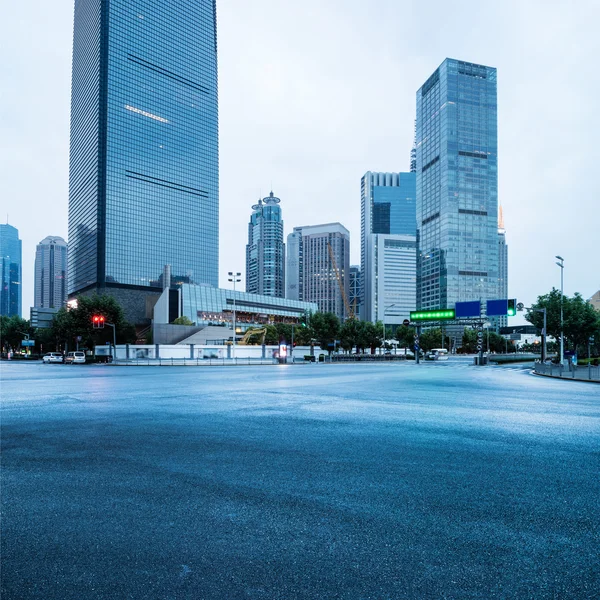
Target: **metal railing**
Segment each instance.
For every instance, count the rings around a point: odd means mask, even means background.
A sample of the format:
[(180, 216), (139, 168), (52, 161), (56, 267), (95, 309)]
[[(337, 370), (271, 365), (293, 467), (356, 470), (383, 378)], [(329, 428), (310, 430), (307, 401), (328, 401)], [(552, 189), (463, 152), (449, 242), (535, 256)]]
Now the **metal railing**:
[(600, 366), (592, 366), (591, 364), (579, 366), (571, 364), (567, 367), (560, 364), (540, 363), (535, 364), (534, 370), (536, 374), (565, 379), (570, 379), (588, 381), (595, 381), (600, 382)]
[(120, 366), (223, 366), (246, 365), (267, 365), (278, 364), (278, 359), (246, 358), (234, 358), (230, 359), (224, 358), (160, 358), (156, 359), (150, 358), (133, 358), (129, 359), (117, 359), (109, 364)]

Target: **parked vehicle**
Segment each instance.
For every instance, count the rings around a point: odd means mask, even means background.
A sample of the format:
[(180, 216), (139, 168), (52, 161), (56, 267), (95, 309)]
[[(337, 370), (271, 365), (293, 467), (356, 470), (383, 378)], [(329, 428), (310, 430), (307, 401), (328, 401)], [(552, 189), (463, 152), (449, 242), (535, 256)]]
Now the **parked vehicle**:
[(85, 359), (85, 353), (81, 351), (76, 351), (72, 352), (69, 352), (66, 357), (65, 362), (68, 364), (85, 364), (86, 360)]
[(63, 355), (59, 353), (55, 353), (51, 352), (44, 355), (42, 359), (44, 364), (55, 363), (62, 363), (64, 362)]

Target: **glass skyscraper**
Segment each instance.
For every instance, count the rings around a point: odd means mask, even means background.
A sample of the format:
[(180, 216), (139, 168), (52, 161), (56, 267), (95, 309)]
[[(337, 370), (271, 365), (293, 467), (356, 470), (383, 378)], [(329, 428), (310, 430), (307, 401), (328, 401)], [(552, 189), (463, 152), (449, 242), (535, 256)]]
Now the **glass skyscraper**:
[(361, 318), (374, 322), (380, 320), (392, 325), (401, 323), (415, 307), (416, 263), (416, 174), (412, 172), (395, 173), (367, 172), (361, 179), (361, 287), (363, 296)]
[(497, 93), (495, 68), (450, 59), (446, 59), (417, 92), (417, 171), (416, 175), (418, 250), (417, 309), (453, 308), (456, 301), (483, 300), (497, 297), (499, 276), (497, 154)]
[(34, 294), (34, 308), (54, 308), (59, 309), (67, 303), (67, 259), (68, 253), (67, 244), (61, 236), (47, 236), (36, 247)]
[(170, 264), (173, 280), (218, 285), (218, 127), (216, 9), (214, 0), (184, 2), (173, 0), (75, 0), (71, 122), (71, 149), (69, 206), (69, 296), (89, 290), (107, 291), (121, 299), (130, 318), (139, 322), (146, 295), (159, 287), (164, 265)]
[(8, 224), (0, 224), (0, 273), (1, 279), (0, 286), (0, 315), (9, 316), (21, 316), (22, 300), (22, 243), (20, 239), (16, 228)]
[(248, 243), (246, 247), (246, 292), (284, 298), (285, 294), (285, 247), (283, 234), (284, 226), (279, 198), (275, 197), (271, 190), (271, 194), (252, 206), (252, 213), (248, 227)]

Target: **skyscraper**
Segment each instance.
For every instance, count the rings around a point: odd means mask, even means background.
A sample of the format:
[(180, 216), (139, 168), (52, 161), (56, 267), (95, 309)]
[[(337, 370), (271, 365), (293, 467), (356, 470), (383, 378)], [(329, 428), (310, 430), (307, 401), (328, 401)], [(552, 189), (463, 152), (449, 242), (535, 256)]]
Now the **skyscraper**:
[[(499, 206), (498, 223), (498, 287), (496, 297), (500, 299), (508, 298), (508, 247), (506, 243), (506, 231), (504, 225), (502, 206)], [(504, 327), (508, 324), (506, 316), (495, 318), (496, 327)]]
[(67, 244), (63, 238), (58, 236), (48, 236), (38, 244), (36, 249), (34, 293), (34, 308), (60, 308), (66, 304), (67, 298)]
[(75, 0), (71, 120), (71, 150), (69, 196), (69, 295), (93, 291), (111, 292), (124, 304), (128, 319), (140, 322), (147, 318), (146, 299), (160, 292), (160, 276), (165, 264), (171, 264), (173, 279), (218, 285), (218, 126), (216, 12), (214, 0), (184, 3), (176, 0)]
[(361, 318), (374, 322), (380, 320), (392, 325), (401, 323), (415, 307), (416, 265), (416, 176), (415, 172), (403, 173), (387, 173), (367, 172), (361, 179), (361, 283), (363, 297)]
[(497, 101), (495, 68), (450, 59), (446, 59), (417, 92), (417, 194), (418, 262), (417, 305), (419, 309), (452, 308), (457, 301), (484, 300), (497, 297), (499, 280), (497, 170)]
[(338, 222), (320, 225), (296, 227), (288, 237), (287, 278), (287, 298), (316, 303), (320, 312), (334, 312), (342, 321), (348, 317), (348, 312), (345, 306), (344, 294), (348, 300), (349, 290), (349, 275), (350, 244), (349, 231)]
[(271, 191), (270, 195), (252, 206), (252, 212), (248, 228), (248, 243), (246, 247), (246, 292), (278, 297), (285, 297), (285, 247), (283, 239), (283, 223), (279, 197), (275, 197)]
[(22, 298), (22, 243), (18, 235), (18, 230), (14, 227), (8, 224), (0, 224), (0, 249), (1, 269), (0, 273), (1, 277), (0, 298), (0, 314), (6, 316), (21, 316)]
[(349, 270), (349, 297), (348, 295), (349, 302), (357, 318), (360, 318), (362, 295), (361, 287), (360, 266), (358, 265), (350, 265)]

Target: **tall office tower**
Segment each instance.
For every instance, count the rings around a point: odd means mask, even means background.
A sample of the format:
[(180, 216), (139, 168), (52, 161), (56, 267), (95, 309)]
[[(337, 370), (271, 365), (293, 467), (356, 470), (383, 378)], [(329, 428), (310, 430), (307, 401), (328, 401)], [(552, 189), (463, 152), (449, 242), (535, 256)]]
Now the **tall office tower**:
[[(504, 225), (502, 206), (499, 206), (498, 219), (498, 285), (496, 297), (500, 299), (508, 298), (508, 247), (506, 243), (506, 231)], [(497, 327), (504, 327), (508, 324), (506, 316), (495, 318), (495, 323)]]
[(96, 291), (110, 293), (123, 303), (127, 319), (143, 323), (149, 315), (146, 300), (160, 293), (160, 277), (165, 263), (172, 266), (173, 280), (218, 285), (218, 123), (216, 13), (214, 0), (183, 3), (179, 0), (75, 0), (72, 86), (69, 203), (69, 296)]
[(38, 244), (36, 249), (34, 293), (34, 308), (60, 308), (66, 304), (67, 300), (67, 244), (63, 238), (58, 236), (48, 236)]
[(7, 316), (21, 316), (22, 296), (22, 243), (18, 235), (18, 229), (8, 224), (0, 224), (0, 254), (1, 264), (0, 311), (0, 315)]
[(412, 173), (416, 173), (416, 120), (415, 122), (414, 141), (411, 149), (410, 158), (410, 172)]
[(419, 309), (453, 308), (456, 301), (483, 300), (497, 298), (499, 270), (498, 261), (497, 111), (496, 69), (447, 58), (417, 92), (417, 201), (418, 255), (417, 305)]
[(350, 265), (349, 270), (349, 293), (348, 297), (350, 305), (351, 306), (356, 317), (360, 319), (361, 307), (361, 302), (362, 294), (360, 286), (360, 265)]
[(392, 325), (401, 323), (415, 307), (414, 289), (415, 267), (412, 257), (416, 252), (416, 173), (383, 173), (367, 172), (361, 179), (361, 260), (362, 318), (373, 322), (380, 320)]
[(252, 206), (252, 213), (248, 228), (248, 243), (246, 247), (246, 292), (276, 297), (285, 297), (285, 248), (283, 236), (283, 223), (279, 197), (274, 197), (272, 190), (270, 195)]
[(342, 288), (347, 299), (349, 292), (349, 275), (350, 244), (349, 231), (339, 223), (330, 223), (321, 225), (296, 227), (288, 237), (287, 274), (287, 298), (316, 303), (320, 312), (333, 312), (343, 321), (348, 315), (342, 293)]

